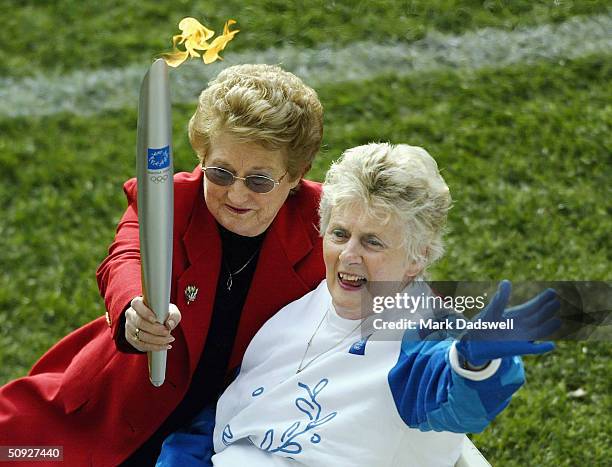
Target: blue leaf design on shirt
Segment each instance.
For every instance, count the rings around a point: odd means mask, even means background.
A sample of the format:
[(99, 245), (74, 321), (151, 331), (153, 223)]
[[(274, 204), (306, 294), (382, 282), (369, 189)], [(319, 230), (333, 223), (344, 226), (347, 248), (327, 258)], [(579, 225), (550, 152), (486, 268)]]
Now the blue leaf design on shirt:
[(332, 419), (337, 415), (337, 412), (333, 412), (322, 418), (314, 421), (309, 424), (313, 427), (319, 426), (325, 423), (326, 423)]
[(302, 448), (300, 444), (296, 442), (288, 442), (290, 443), (283, 444), (283, 445), (279, 450), (279, 451), (291, 454), (299, 454), (302, 450)]
[[(315, 387), (312, 392), (313, 399), (317, 396), (320, 391), (326, 387), (329, 381), (326, 379), (322, 379)], [(308, 388), (305, 384), (306, 389), (308, 389)]]
[[(295, 403), (296, 407), (302, 412), (308, 416), (309, 422), (300, 430), (301, 421), (297, 421), (287, 428), (280, 439), (281, 444), (273, 448), (274, 429), (268, 429), (259, 448), (271, 453), (278, 452), (283, 452), (291, 454), (297, 454), (301, 453), (303, 448), (300, 443), (296, 441), (300, 436), (332, 420), (337, 414), (337, 412), (333, 412), (321, 417), (322, 408), (316, 399), (317, 395), (326, 387), (329, 381), (328, 379), (321, 379), (315, 386), (313, 390), (306, 384), (298, 382), (298, 386), (306, 390), (310, 401), (303, 397), (296, 398)], [(320, 435), (313, 433), (310, 440), (314, 445), (321, 441)]]
[(260, 445), (260, 448), (267, 451), (269, 450), (271, 446), (273, 441), (274, 433), (273, 429), (269, 429), (266, 433), (264, 438)]
[(314, 415), (316, 410), (314, 406), (304, 398), (300, 398), (296, 399), (295, 403), (299, 410), (303, 412), (308, 416), (310, 420), (314, 420)]
[(283, 434), (281, 438), (281, 441), (285, 441), (285, 439), (287, 436), (291, 436), (295, 430), (299, 427), (300, 423), (301, 422), (297, 421), (289, 427)]
[(227, 424), (224, 429), (223, 432), (222, 437), (222, 441), (224, 445), (228, 446), (232, 443), (233, 435), (229, 424)]

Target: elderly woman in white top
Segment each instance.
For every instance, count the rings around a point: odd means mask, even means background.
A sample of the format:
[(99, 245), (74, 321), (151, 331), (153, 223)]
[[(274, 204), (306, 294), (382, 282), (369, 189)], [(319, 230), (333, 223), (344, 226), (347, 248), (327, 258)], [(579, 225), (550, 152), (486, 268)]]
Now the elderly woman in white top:
[[(168, 439), (157, 465), (189, 462), (193, 465), (237, 466), (445, 466), (454, 464), (460, 454), (464, 432), (481, 432), (508, 404), (513, 393), (525, 382), (520, 355), (543, 353), (553, 349), (552, 342), (534, 343), (555, 330), (559, 323), (555, 315), (559, 305), (553, 290), (547, 290), (526, 304), (506, 310), (511, 284), (502, 281), (497, 294), (475, 319), (485, 324), (513, 319), (513, 330), (471, 329), (456, 340), (442, 334), (407, 326), (395, 340), (381, 330), (381, 322), (407, 323), (397, 305), (385, 316), (373, 313), (372, 302), (384, 290), (391, 298), (401, 291), (433, 296), (427, 286), (418, 280), (429, 265), (443, 254), (442, 234), (451, 202), (449, 190), (439, 172), (436, 162), (424, 149), (407, 145), (371, 144), (348, 150), (327, 174), (320, 210), (326, 278), (317, 289), (282, 309), (261, 328), (248, 347), (238, 376), (219, 399), (215, 414), (209, 409), (195, 418), (191, 428)], [(432, 310), (421, 309), (407, 315), (416, 323), (418, 317), (436, 317)], [(456, 320), (444, 319), (446, 329), (451, 330)]]

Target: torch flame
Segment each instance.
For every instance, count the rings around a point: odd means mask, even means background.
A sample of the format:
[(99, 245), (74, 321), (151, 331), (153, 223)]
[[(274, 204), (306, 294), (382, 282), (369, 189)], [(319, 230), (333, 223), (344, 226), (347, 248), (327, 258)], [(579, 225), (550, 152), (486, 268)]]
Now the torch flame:
[[(228, 42), (232, 40), (239, 30), (230, 31), (229, 26), (237, 22), (232, 19), (227, 20), (224, 26), (223, 34), (215, 38), (212, 43), (206, 42), (214, 36), (214, 31), (207, 28), (194, 18), (186, 17), (179, 22), (179, 28), (182, 33), (178, 35), (173, 36), (172, 40), (173, 44), (173, 52), (163, 53), (161, 56), (166, 62), (168, 66), (177, 67), (183, 63), (189, 57), (198, 58), (201, 56), (205, 64), (210, 64), (218, 59), (222, 60), (219, 54), (226, 46)], [(186, 50), (182, 51), (176, 46), (184, 45)], [(202, 57), (198, 51), (204, 51)]]

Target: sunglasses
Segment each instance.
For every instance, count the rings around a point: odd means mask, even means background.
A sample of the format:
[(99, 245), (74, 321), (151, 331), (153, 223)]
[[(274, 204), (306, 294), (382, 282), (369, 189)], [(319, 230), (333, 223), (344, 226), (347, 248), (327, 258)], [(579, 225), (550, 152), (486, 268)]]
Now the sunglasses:
[(288, 172), (286, 171), (284, 175), (277, 181), (269, 177), (262, 175), (249, 175), (245, 177), (238, 177), (228, 170), (217, 167), (202, 167), (206, 177), (211, 182), (220, 186), (229, 186), (235, 183), (236, 180), (241, 180), (247, 188), (254, 192), (262, 194), (271, 192), (275, 187), (279, 185)]

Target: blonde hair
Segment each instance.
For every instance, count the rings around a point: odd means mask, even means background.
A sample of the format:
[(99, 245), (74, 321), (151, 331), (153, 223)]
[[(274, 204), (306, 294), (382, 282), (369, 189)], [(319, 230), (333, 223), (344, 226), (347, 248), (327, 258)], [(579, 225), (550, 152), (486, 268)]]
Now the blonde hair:
[(379, 220), (384, 223), (393, 218), (399, 221), (404, 233), (404, 243), (409, 261), (417, 262), (425, 268), (442, 256), (444, 251), (442, 237), (448, 214), (452, 202), (448, 186), (440, 174), (435, 160), (422, 148), (404, 144), (394, 145), (387, 143), (372, 143), (346, 150), (338, 161), (334, 163), (327, 173), (323, 187), (323, 193), (319, 208), (321, 236), (327, 230), (333, 208), (338, 206), (357, 205), (363, 208), (366, 214)]
[(277, 66), (261, 64), (232, 66), (222, 71), (200, 95), (197, 109), (190, 120), (188, 130), (191, 144), (202, 164), (210, 148), (211, 140), (222, 133), (228, 134), (240, 141), (257, 143), (270, 150), (282, 150), (286, 155), (287, 170), (291, 179), (295, 179), (303, 174), (309, 167), (320, 148), (323, 131), (323, 113), (322, 106), (315, 91), (303, 83), (299, 78)]

